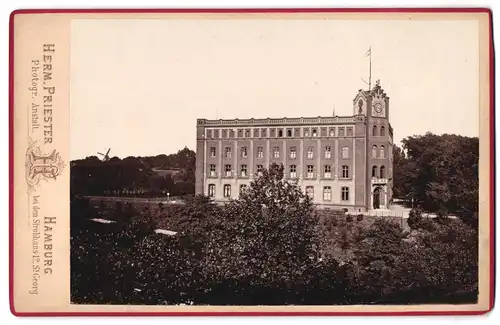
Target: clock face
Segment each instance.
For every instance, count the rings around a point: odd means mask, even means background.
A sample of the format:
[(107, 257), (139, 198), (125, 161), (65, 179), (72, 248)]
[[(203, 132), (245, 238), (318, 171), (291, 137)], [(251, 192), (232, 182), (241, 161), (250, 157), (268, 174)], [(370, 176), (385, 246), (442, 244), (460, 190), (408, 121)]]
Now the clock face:
[(373, 106), (375, 111), (377, 114), (381, 114), (382, 112), (383, 107), (381, 103), (375, 103)]

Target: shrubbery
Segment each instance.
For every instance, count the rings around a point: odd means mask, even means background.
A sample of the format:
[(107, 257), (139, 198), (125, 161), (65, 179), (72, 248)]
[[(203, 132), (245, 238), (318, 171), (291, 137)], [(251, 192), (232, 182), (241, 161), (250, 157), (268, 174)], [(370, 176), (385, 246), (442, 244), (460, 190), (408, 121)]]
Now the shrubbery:
[[(428, 221), (433, 227), (421, 226), (424, 222), (414, 213), (410, 233), (404, 232), (398, 224), (382, 219), (372, 220), (340, 214), (320, 219), (308, 197), (303, 194), (297, 186), (284, 180), (282, 167), (273, 164), (261, 177), (257, 178), (240, 198), (223, 207), (217, 206), (205, 197), (194, 197), (184, 205), (159, 207), (155, 209), (137, 209), (132, 206), (115, 206), (115, 216), (118, 222), (110, 224), (98, 224), (87, 220), (95, 213), (84, 199), (73, 199), (71, 209), (71, 290), (72, 301), (76, 303), (111, 304), (162, 304), (261, 305), (306, 304), (431, 303), (474, 302), (477, 297), (477, 231), (457, 221), (442, 223)], [(160, 225), (177, 232), (176, 236), (156, 235), (153, 230)]]

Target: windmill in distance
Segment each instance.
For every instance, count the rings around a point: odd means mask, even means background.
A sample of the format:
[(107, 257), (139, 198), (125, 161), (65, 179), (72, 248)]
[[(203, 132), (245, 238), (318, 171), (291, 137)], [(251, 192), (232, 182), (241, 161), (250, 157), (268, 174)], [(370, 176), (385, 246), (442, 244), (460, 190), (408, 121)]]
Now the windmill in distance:
[(103, 156), (102, 161), (104, 162), (109, 161), (110, 157), (109, 159), (109, 153), (111, 149), (112, 148), (109, 148), (106, 153), (107, 154), (105, 154), (98, 152), (97, 153), (102, 156)]

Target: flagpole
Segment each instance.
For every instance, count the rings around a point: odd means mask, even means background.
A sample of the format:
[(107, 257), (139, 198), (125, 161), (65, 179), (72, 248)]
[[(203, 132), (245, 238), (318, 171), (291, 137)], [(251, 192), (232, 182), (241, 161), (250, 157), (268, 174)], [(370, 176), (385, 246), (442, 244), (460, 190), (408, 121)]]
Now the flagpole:
[(361, 79), (364, 83), (369, 85), (369, 91), (371, 91), (371, 81), (372, 69), (371, 52), (371, 46), (370, 46), (369, 50), (368, 50), (364, 56), (364, 57), (369, 56), (369, 81), (367, 82), (363, 79), (361, 77)]
[(369, 91), (371, 91), (371, 73), (372, 69), (371, 62), (371, 47), (370, 45), (369, 60)]

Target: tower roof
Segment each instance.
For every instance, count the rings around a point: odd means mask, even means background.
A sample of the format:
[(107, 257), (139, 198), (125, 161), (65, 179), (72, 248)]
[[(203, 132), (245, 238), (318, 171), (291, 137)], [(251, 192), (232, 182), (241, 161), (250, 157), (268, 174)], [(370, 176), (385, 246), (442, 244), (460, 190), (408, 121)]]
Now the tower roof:
[(373, 88), (370, 93), (370, 96), (373, 98), (388, 98), (387, 94), (385, 93), (383, 89), (380, 85), (380, 80), (379, 78), (376, 82), (375, 86)]

